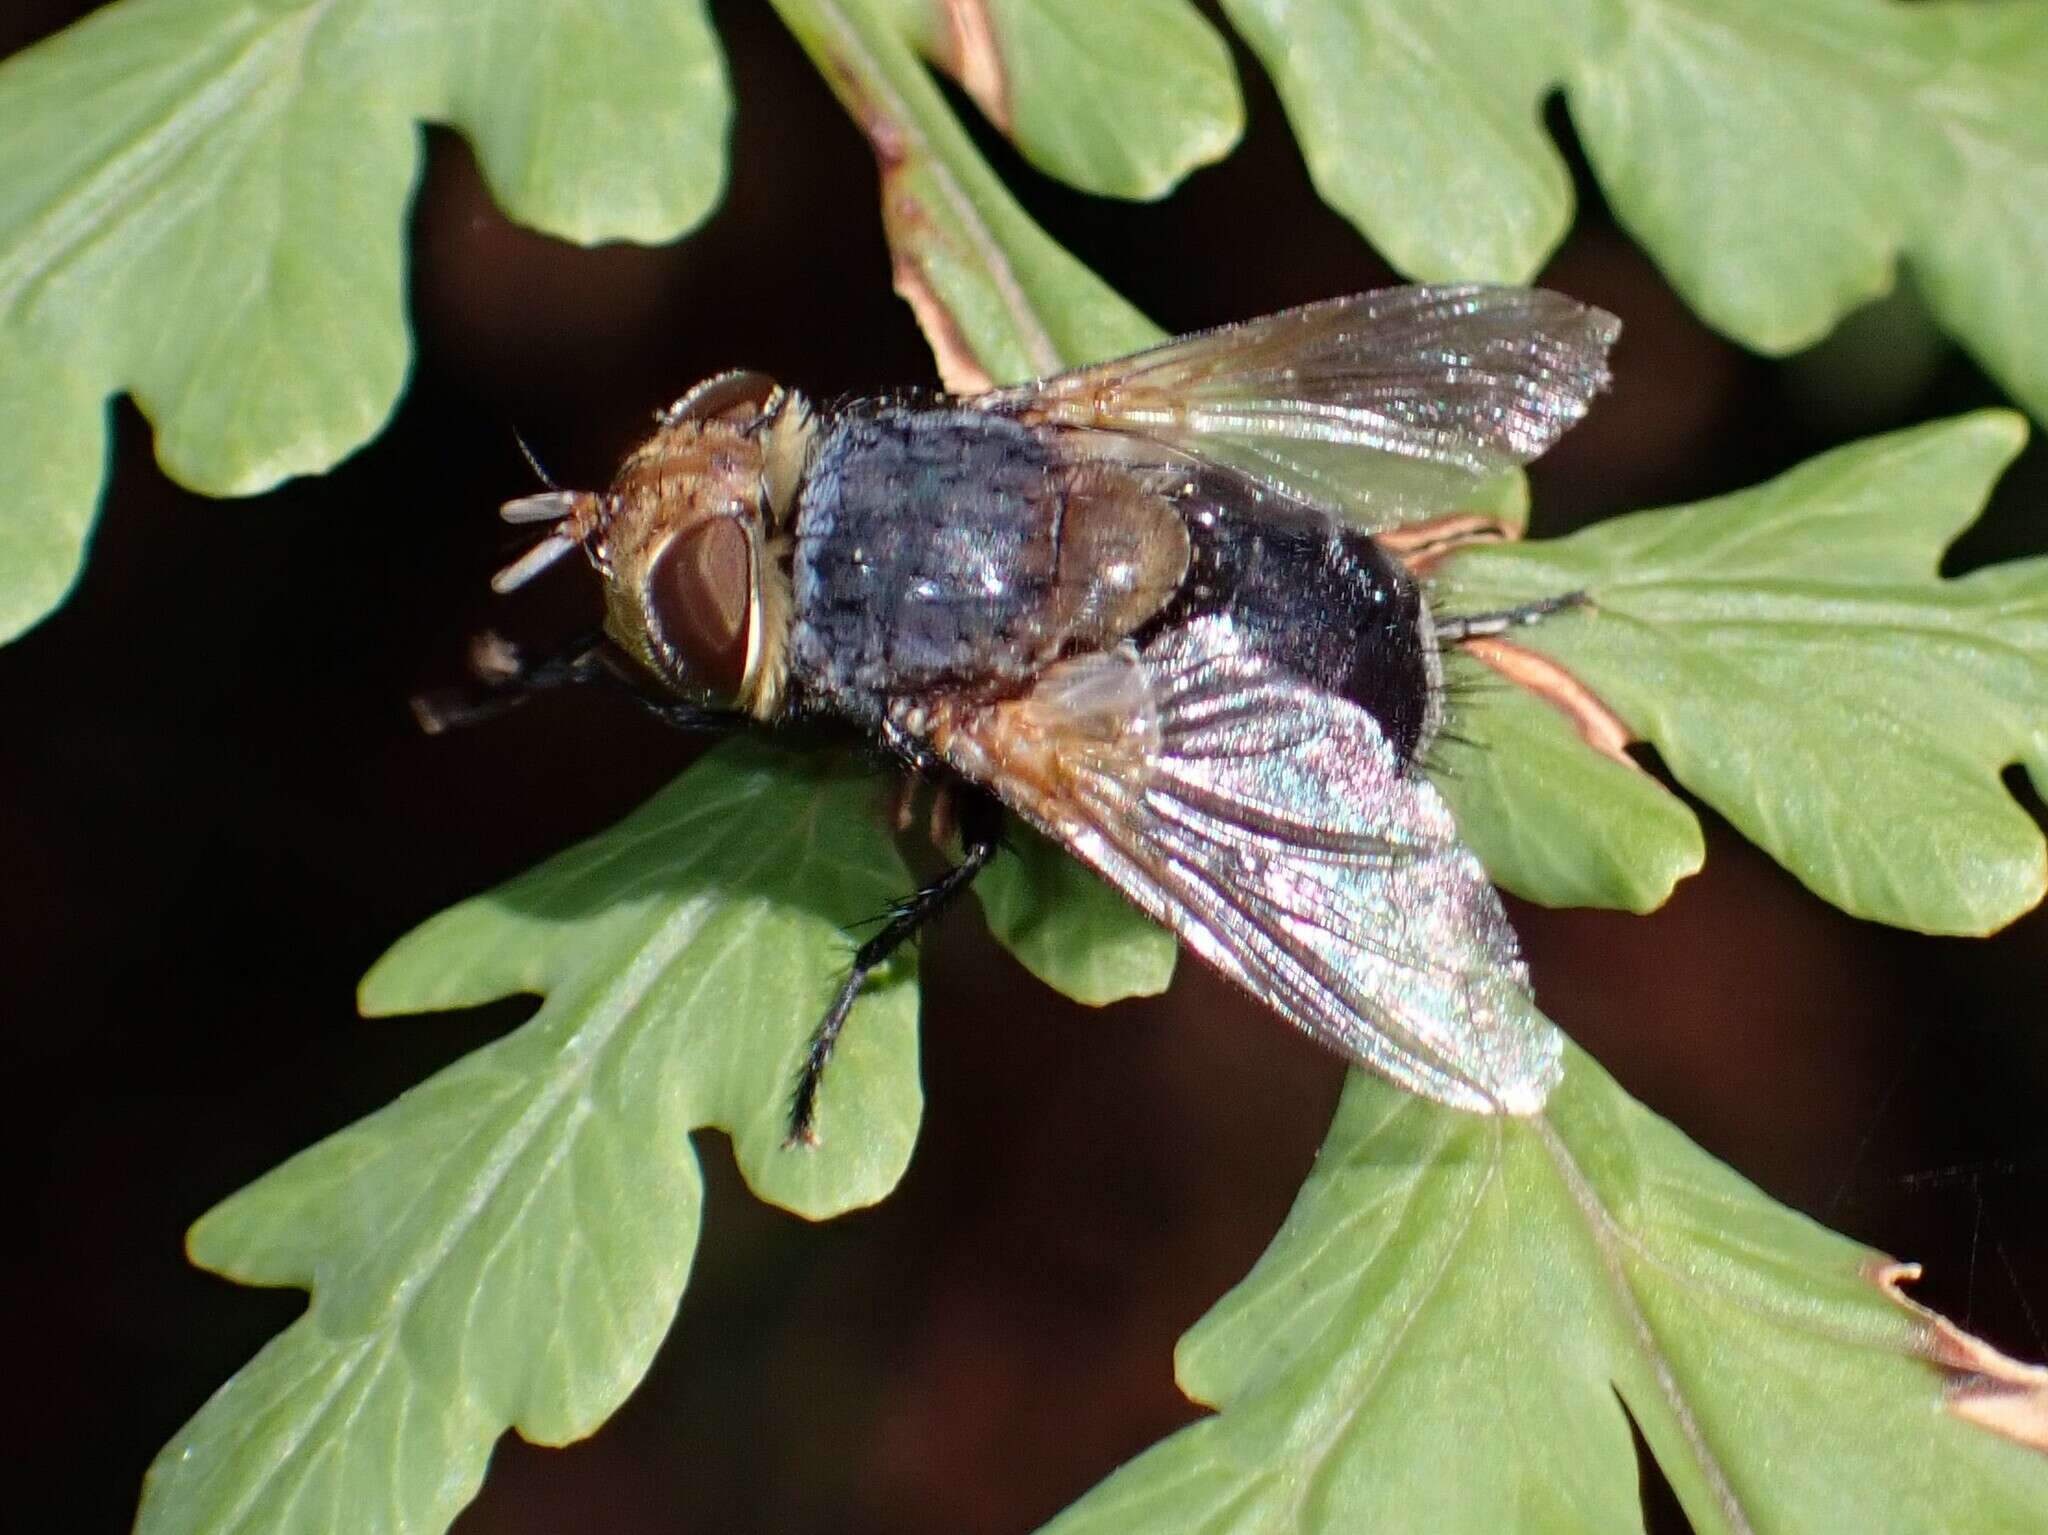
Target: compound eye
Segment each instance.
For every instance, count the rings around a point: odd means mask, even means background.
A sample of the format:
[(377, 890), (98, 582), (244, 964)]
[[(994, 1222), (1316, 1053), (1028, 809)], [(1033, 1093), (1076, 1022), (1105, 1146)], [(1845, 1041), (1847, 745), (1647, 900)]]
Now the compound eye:
[(749, 370), (734, 370), (714, 377), (699, 384), (659, 414), (664, 426), (729, 418), (742, 419), (764, 413), (772, 399), (780, 392), (780, 386), (769, 375)]
[(676, 659), (690, 684), (706, 689), (719, 704), (736, 704), (742, 697), (758, 644), (753, 543), (745, 527), (734, 519), (712, 518), (674, 537), (652, 564), (647, 594), (650, 627), (657, 642)]

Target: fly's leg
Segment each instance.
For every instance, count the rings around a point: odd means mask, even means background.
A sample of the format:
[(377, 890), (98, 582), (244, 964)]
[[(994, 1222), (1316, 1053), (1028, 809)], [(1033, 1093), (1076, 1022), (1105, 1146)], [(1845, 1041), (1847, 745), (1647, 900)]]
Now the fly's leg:
[(414, 715), (424, 733), (433, 734), (486, 721), (511, 711), (537, 693), (560, 687), (600, 680), (607, 672), (602, 634), (594, 631), (582, 634), (553, 655), (536, 662), (526, 659), (513, 644), (494, 633), (486, 632), (473, 640), (469, 661), (474, 680), (469, 686), (445, 688), (417, 695), (411, 700)]
[(641, 703), (655, 715), (673, 728), (690, 732), (716, 734), (736, 730), (749, 723), (749, 716), (739, 711), (708, 709), (682, 702), (638, 693)]
[(1440, 644), (1454, 644), (1468, 639), (1496, 636), (1512, 628), (1531, 624), (1559, 612), (1588, 604), (1590, 600), (1587, 592), (1578, 591), (1534, 601), (1512, 608), (1434, 621), (1434, 633)]
[(413, 697), (412, 710), (422, 730), (431, 734), (487, 721), (509, 712), (537, 694), (561, 687), (594, 684), (624, 688), (666, 723), (684, 730), (717, 732), (739, 727), (746, 717), (738, 712), (709, 709), (649, 692), (622, 669), (622, 662), (601, 631), (589, 631), (540, 661), (527, 660), (510, 642), (491, 632), (479, 636), (472, 646), (470, 665), (475, 680), (466, 687), (442, 689)]
[(785, 1145), (818, 1143), (814, 1125), (819, 1087), (841, 1031), (869, 976), (971, 885), (996, 854), (1000, 845), (1001, 813), (995, 802), (984, 793), (970, 790), (962, 794), (958, 814), (963, 853), (958, 864), (898, 904), (884, 926), (857, 948), (852, 967), (810, 1039), (791, 1102)]

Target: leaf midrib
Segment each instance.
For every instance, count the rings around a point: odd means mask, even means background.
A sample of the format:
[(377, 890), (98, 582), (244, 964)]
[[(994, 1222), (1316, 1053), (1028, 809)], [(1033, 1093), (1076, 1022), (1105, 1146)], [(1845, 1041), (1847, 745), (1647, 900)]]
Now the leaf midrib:
[(1545, 1150), (1573, 1207), (1580, 1211), (1583, 1228), (1600, 1261), (1612, 1299), (1661, 1395), (1702, 1479), (1731, 1531), (1738, 1535), (1754, 1535), (1755, 1526), (1692, 1409), (1690, 1399), (1673, 1372), (1658, 1335), (1642, 1305), (1622, 1255), (1627, 1250), (1621, 1230), (1607, 1209), (1605, 1200), (1579, 1167), (1561, 1133), (1546, 1116), (1530, 1122), (1536, 1138)]
[[(1497, 1121), (1493, 1126), (1492, 1153), (1480, 1178), (1470, 1187), (1457, 1229), (1444, 1244), (1442, 1254), (1433, 1271), (1417, 1288), (1410, 1305), (1389, 1332), (1370, 1369), (1349, 1381), (1331, 1420), (1340, 1427), (1316, 1443), (1299, 1476), (1291, 1478), (1287, 1520), (1279, 1527), (1284, 1530), (1304, 1530), (1303, 1509), (1321, 1467), (1341, 1442), (1344, 1432), (1396, 1363), (1402, 1341), (1429, 1308), (1472, 1235), (1481, 1208), (1499, 1178), (1503, 1159), (1503, 1141)], [(1422, 1197), (1423, 1184), (1442, 1167), (1433, 1162), (1416, 1170), (1408, 1180), (1409, 1190), (1402, 1207), (1411, 1209)], [(1399, 1232), (1398, 1218), (1392, 1230)]]
[[(486, 1160), (487, 1171), (457, 1216), (440, 1227), (437, 1240), (406, 1268), (375, 1325), (360, 1335), (356, 1355), (335, 1373), (306, 1420), (308, 1427), (292, 1440), (296, 1447), (356, 1381), (366, 1361), (405, 1354), (402, 1325), (421, 1288), (442, 1268), (453, 1249), (472, 1228), (508, 1176), (574, 1088), (587, 1097), (587, 1083), (617, 1033), (637, 1014), (646, 994), (669, 969), (677, 953), (703, 931), (703, 915), (721, 909), (716, 893), (705, 893), (679, 907), (655, 933), (636, 947), (641, 956), (658, 947), (664, 956), (659, 963), (630, 966), (614, 986), (601, 990), (585, 1007), (585, 1019), (551, 1058), (569, 1064), (541, 1079), (528, 1106), (498, 1138)], [(748, 940), (749, 934), (734, 932), (723, 951), (704, 964), (695, 982), (699, 993), (732, 950)], [(774, 860), (792, 838), (766, 841), (760, 855), (735, 881), (746, 879)], [(269, 1480), (252, 1477), (230, 1527), (237, 1527)], [(795, 837), (809, 843), (815, 817), (802, 814), (789, 823)], [(485, 1263), (500, 1249), (496, 1244), (481, 1261)], [(431, 1186), (431, 1180), (421, 1181), (422, 1198)], [(389, 1340), (385, 1348), (374, 1346), (379, 1339)], [(592, 1044), (593, 1029), (603, 1034)], [(507, 1239), (517, 1224), (508, 1223)], [(572, 1052), (569, 1044), (586, 1046)]]

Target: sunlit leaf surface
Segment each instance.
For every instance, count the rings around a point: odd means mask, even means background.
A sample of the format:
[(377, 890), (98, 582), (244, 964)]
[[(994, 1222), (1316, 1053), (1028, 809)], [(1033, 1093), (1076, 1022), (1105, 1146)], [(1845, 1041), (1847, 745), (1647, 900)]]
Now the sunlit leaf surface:
[(1170, 933), (1139, 916), (1122, 896), (1038, 834), (1012, 823), (1009, 850), (986, 870), (975, 886), (992, 933), (1035, 975), (1073, 999), (1094, 1006), (1165, 991), (1173, 973), (1178, 946)]
[(1133, 1460), (1048, 1527), (1047, 1535), (1135, 1535), (1197, 1529), (1216, 1535), (1298, 1535), (1318, 1531), (1573, 1531), (1619, 1535), (1641, 1530), (1632, 1416), (1701, 1535), (1820, 1531), (2040, 1531), (2048, 1504), (2048, 1457), (1964, 1419), (1981, 1398), (2030, 1400), (2038, 1424), (2048, 1377), (1998, 1361), (2009, 1380), (1991, 1381), (1934, 1363), (1955, 1348), (1927, 1314), (1899, 1303), (1880, 1281), (1886, 1260), (1769, 1200), (1629, 1099), (1586, 1057), (1575, 1054), (1545, 1120), (1464, 1117), (1355, 1074), (1330, 1135), (1283, 1229), (1250, 1276), (1183, 1339), (1176, 1368), (1188, 1395), (1220, 1410)]
[(699, 0), (520, 0), (479, 6), (456, 0), (123, 0), (0, 65), (0, 476), (0, 639), (20, 632), (60, 600), (75, 578), (103, 472), (107, 402), (126, 390), (155, 425), (159, 460), (178, 481), (212, 494), (246, 494), (330, 466), (373, 434), (393, 409), (409, 363), (403, 310), (405, 218), (421, 160), (421, 121), (450, 122), (470, 137), (491, 190), (515, 218), (570, 239), (669, 240), (701, 219), (722, 190), (728, 101), (724, 67)]
[(1187, 0), (983, 0), (886, 0), (903, 34), (959, 83), (1036, 167), (1072, 186), (1103, 195), (1142, 199), (1163, 196), (1190, 170), (1228, 154), (1243, 129), (1243, 105), (1227, 43)]
[[(2037, 788), (2048, 786), (2048, 559), (2020, 561), (1948, 580), (1936, 574), (1944, 548), (1971, 520), (2026, 433), (2019, 417), (1995, 410), (1868, 440), (1820, 457), (1763, 485), (1705, 503), (1614, 519), (1564, 539), (1482, 548), (1456, 557), (1446, 573), (1464, 609), (1499, 608), (1562, 592), (1586, 591), (1592, 604), (1516, 632), (1516, 642), (1556, 659), (1657, 750), (1673, 774), (1825, 898), (1853, 914), (1933, 932), (1980, 933), (2000, 927), (2040, 901), (2048, 871), (2041, 831), (1999, 777), (2008, 764), (2024, 763)], [(1562, 749), (1550, 706), (1496, 681), (1478, 699), (1465, 730), (1479, 753), (1445, 753), (1459, 823), (1501, 881), (1536, 899), (1634, 906), (1697, 860), (1698, 834), (1690, 816), (1649, 784), (1618, 781), (1625, 769), (1582, 748)], [(1587, 857), (1569, 861), (1559, 844), (1581, 838)]]
[(1600, 906), (1645, 913), (1663, 904), (1678, 881), (1698, 871), (1705, 859), (1704, 835), (1693, 811), (1644, 771), (1590, 749), (1566, 716), (1468, 660), (1452, 659), (1449, 728), (1455, 738), (1439, 740), (1431, 756), (1432, 775), (1454, 809), (1461, 836), (1479, 853), (1493, 882), (1527, 899), (1555, 906)]
[(530, 991), (547, 998), (533, 1020), (267, 1175), (200, 1220), (189, 1238), (194, 1261), (248, 1283), (311, 1288), (311, 1308), (215, 1395), (160, 1454), (149, 1476), (139, 1530), (213, 1535), (440, 1530), (475, 1492), (493, 1441), (508, 1427), (548, 1444), (589, 1434), (640, 1380), (675, 1313), (696, 1241), (702, 1186), (690, 1131), (712, 1125), (730, 1133), (741, 1170), (758, 1195), (816, 1219), (881, 1199), (906, 1165), (920, 1114), (913, 987), (903, 964), (882, 975), (856, 1008), (822, 1093), (818, 1148), (784, 1149), (785, 1115), (802, 1048), (851, 955), (843, 926), (873, 915), (909, 886), (883, 825), (876, 781), (759, 747), (720, 750), (622, 823), (498, 890), (441, 913), (397, 945), (366, 978), (361, 998), (371, 1014), (459, 1007)]
[(1563, 236), (1573, 211), (1569, 174), (1541, 119), (1545, 97), (1558, 88), (1610, 206), (1704, 319), (1752, 346), (1777, 353), (1813, 343), (1851, 308), (1886, 291), (1904, 258), (1937, 316), (2032, 411), (2048, 415), (2048, 309), (2035, 301), (2048, 247), (2048, 7), (2028, 0), (1914, 4), (1860, 0), (1223, 0), (1223, 8), (1273, 76), (1320, 192), (1404, 272), (1418, 279), (1528, 280)]

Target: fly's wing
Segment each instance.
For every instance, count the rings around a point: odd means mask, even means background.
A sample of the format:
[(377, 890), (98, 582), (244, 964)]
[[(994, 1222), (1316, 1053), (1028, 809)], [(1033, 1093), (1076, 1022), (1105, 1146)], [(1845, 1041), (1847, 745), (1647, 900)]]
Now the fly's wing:
[(1435, 1101), (1478, 1112), (1535, 1113), (1561, 1074), (1561, 1036), (1535, 1009), (1513, 934), (1477, 859), (1458, 843), (1448, 808), (1426, 780), (1406, 773), (1370, 715), (1346, 700), (1317, 691), (1248, 650), (1225, 618), (1203, 618), (1163, 634), (1146, 648), (1086, 655), (1050, 668), (1027, 697), (973, 713), (937, 737), (942, 753), (1098, 870), (1211, 964), (1337, 1052)]
[(1395, 287), (1300, 307), (1264, 318), (1194, 334), (1141, 353), (975, 398), (979, 408), (1069, 428), (1139, 437), (1237, 469), (1264, 485), (1339, 513), (1372, 533), (1470, 506), (1486, 481), (1541, 454), (1575, 421), (1609, 380), (1606, 356), (1620, 329), (1614, 316), (1550, 291), (1524, 288), (1452, 285)]

